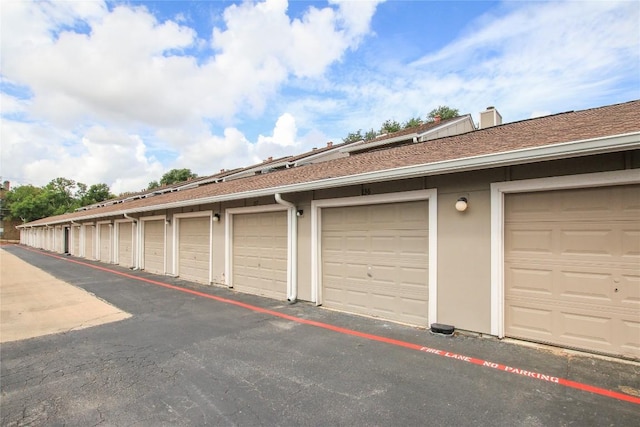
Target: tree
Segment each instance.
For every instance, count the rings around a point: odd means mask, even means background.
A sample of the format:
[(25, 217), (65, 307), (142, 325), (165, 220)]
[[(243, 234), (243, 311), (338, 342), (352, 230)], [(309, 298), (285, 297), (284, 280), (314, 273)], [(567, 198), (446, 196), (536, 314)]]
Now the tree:
[(111, 194), (108, 185), (104, 183), (94, 184), (90, 186), (84, 197), (84, 200), (81, 199), (81, 205), (84, 206), (104, 201), (115, 197), (115, 195)]
[(451, 108), (447, 106), (440, 106), (436, 108), (429, 112), (428, 117), (430, 120), (428, 121), (433, 121), (437, 115), (442, 119), (448, 119), (456, 117), (460, 114), (458, 109)]
[(421, 118), (417, 117), (407, 120), (403, 125), (403, 128), (406, 129), (415, 127), (419, 126), (423, 124), (423, 120)]
[(173, 169), (163, 175), (160, 181), (160, 185), (167, 185), (179, 182), (187, 181), (189, 179), (196, 178), (197, 174), (192, 173), (190, 169), (185, 168), (183, 169)]
[(343, 138), (343, 142), (348, 143), (356, 142), (361, 141), (365, 138), (362, 136), (361, 129), (360, 129), (356, 132), (352, 132), (347, 135), (347, 137)]
[(377, 137), (378, 133), (373, 128), (371, 129), (365, 133), (364, 140), (367, 141), (375, 139)]
[(9, 217), (13, 219), (20, 219), (24, 222), (32, 221), (52, 215), (53, 211), (47, 192), (42, 188), (29, 185), (14, 187), (6, 195), (7, 208), (9, 211)]
[(148, 184), (148, 188), (146, 189), (151, 190), (160, 187), (160, 185), (157, 180), (156, 182), (155, 180), (153, 181), (152, 181)]
[(381, 125), (380, 134), (387, 133), (391, 133), (396, 132), (402, 129), (402, 127), (400, 123), (394, 120), (388, 119)]
[(49, 182), (44, 188), (46, 194), (49, 200), (50, 205), (54, 216), (72, 211), (75, 207), (75, 200), (73, 196), (73, 191), (76, 186), (76, 181), (61, 177), (58, 177)]

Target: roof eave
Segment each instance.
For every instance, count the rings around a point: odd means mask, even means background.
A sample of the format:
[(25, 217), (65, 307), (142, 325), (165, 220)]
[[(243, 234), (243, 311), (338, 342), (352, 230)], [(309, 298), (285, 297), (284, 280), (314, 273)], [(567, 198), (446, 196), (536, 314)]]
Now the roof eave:
[[(440, 175), (448, 173), (476, 170), (534, 162), (554, 160), (571, 157), (592, 155), (636, 149), (640, 149), (640, 132), (623, 134), (562, 143), (462, 158), (376, 171), (306, 182), (235, 193), (174, 202), (134, 209), (129, 209), (74, 218), (73, 221), (83, 221), (104, 217), (147, 212), (162, 209), (173, 209), (198, 204), (203, 204), (267, 196), (277, 193), (291, 193), (383, 181), (413, 178), (419, 176)], [(68, 219), (46, 223), (47, 225), (70, 222)]]

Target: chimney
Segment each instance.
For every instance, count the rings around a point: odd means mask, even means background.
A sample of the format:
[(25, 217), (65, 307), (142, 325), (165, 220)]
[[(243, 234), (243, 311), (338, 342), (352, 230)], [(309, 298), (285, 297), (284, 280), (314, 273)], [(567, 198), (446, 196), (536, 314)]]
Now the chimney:
[(7, 191), (10, 191), (10, 181), (7, 180), (3, 182), (3, 189)]
[(480, 113), (480, 119), (479, 128), (483, 129), (503, 124), (502, 123), (502, 117), (498, 111), (493, 106), (489, 106), (486, 110)]
[(333, 143), (334, 142), (330, 141), (328, 143), (327, 141), (327, 146), (328, 148), (332, 147)]
[(434, 117), (434, 121), (437, 125), (438, 124), (441, 122), (441, 117), (439, 114)]

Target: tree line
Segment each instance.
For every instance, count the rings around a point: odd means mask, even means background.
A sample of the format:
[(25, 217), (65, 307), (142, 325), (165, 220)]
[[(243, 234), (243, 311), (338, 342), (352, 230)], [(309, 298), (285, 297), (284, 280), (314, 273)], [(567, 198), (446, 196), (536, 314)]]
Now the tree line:
[[(57, 177), (41, 188), (31, 185), (19, 186), (7, 192), (0, 208), (0, 214), (11, 219), (17, 219), (28, 222), (47, 217), (72, 212), (81, 207), (87, 206), (114, 198), (107, 184), (102, 183), (89, 186), (83, 183), (62, 177)], [(432, 122), (439, 116), (442, 120), (459, 116), (459, 110), (445, 106), (441, 106), (431, 111), (424, 120), (419, 117), (411, 118), (403, 123), (390, 119), (383, 122), (379, 130), (371, 129), (363, 134), (361, 129), (350, 133), (342, 140), (345, 142), (353, 142), (373, 139), (379, 135), (419, 126), (425, 123)], [(151, 181), (146, 190), (150, 190), (175, 183), (189, 180), (198, 176), (189, 169), (173, 169), (164, 174), (159, 181)], [(125, 196), (132, 193), (122, 193), (120, 197)]]
[[(57, 177), (44, 186), (40, 187), (32, 185), (21, 185), (7, 191), (0, 203), (0, 215), (5, 218), (28, 222), (47, 217), (72, 212), (79, 208), (102, 202), (116, 197), (105, 183), (89, 185), (62, 177)], [(163, 175), (159, 182), (153, 181), (149, 183), (148, 190), (197, 177), (190, 169), (173, 169)], [(122, 197), (131, 193), (123, 193), (118, 197)]]
[(343, 142), (347, 143), (361, 141), (368, 141), (374, 139), (380, 135), (396, 132), (401, 130), (419, 126), (426, 123), (433, 122), (438, 115), (443, 120), (459, 116), (459, 110), (457, 109), (446, 106), (440, 106), (430, 111), (425, 120), (420, 117), (411, 118), (402, 123), (389, 119), (383, 122), (379, 130), (375, 130), (372, 128), (363, 134), (361, 129), (355, 132), (350, 132), (347, 136), (343, 138)]

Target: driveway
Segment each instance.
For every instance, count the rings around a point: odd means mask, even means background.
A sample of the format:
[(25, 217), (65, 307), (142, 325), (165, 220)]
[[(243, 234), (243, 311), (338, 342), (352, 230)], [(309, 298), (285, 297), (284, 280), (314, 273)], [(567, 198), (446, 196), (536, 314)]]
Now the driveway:
[[(362, 426), (483, 425), (500, 426), (595, 425), (636, 425), (640, 415), (640, 364), (460, 334), (453, 338), (434, 335), (421, 329), (325, 310), (303, 302), (292, 305), (212, 286), (204, 286), (109, 265), (7, 245), (2, 249), (60, 280), (92, 294), (131, 317), (103, 324), (1, 344), (1, 425), (148, 426), (172, 425), (305, 426), (330, 425)], [(2, 299), (2, 311), (14, 310)]]

